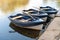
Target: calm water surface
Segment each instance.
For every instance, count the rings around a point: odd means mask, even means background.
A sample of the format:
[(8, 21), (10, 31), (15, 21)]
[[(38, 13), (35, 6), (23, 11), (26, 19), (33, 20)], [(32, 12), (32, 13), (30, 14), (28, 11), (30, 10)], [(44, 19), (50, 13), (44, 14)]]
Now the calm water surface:
[[(37, 38), (35, 37), (39, 37), (38, 36), (40, 32), (40, 31), (28, 29), (20, 28), (16, 26), (12, 23), (10, 21), (8, 18), (8, 15), (6, 15), (0, 12), (0, 40), (35, 40)], [(45, 6), (48, 5), (54, 8), (59, 9), (60, 7), (60, 0), (42, 0), (41, 2), (41, 6)]]

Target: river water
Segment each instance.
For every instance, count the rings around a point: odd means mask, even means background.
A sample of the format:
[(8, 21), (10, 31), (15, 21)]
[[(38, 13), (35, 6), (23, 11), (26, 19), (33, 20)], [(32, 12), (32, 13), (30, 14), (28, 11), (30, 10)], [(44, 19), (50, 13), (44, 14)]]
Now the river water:
[[(39, 36), (40, 30), (34, 30), (23, 28), (18, 27), (16, 26), (12, 23), (11, 22), (8, 18), (8, 16), (11, 14), (4, 14), (4, 12), (0, 11), (0, 40), (34, 40)], [(57, 9), (58, 11), (60, 7), (60, 0), (40, 0), (42, 1), (38, 1), (40, 2), (40, 6), (50, 6)], [(37, 0), (33, 0), (35, 1)]]

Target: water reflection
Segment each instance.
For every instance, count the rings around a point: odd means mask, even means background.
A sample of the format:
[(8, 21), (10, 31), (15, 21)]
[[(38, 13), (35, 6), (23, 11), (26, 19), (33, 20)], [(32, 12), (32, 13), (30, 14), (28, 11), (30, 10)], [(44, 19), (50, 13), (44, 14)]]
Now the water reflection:
[[(11, 9), (12, 13), (14, 11), (15, 12), (19, 12), (20, 11), (21, 13), (21, 10), (26, 9), (34, 8), (35, 7), (43, 6), (47, 6), (47, 5), (57, 9), (58, 8), (59, 10), (60, 6), (60, 0), (22, 0), (22, 3), (21, 0), (19, 1), (15, 0), (11, 1), (13, 0), (6, 1), (8, 0), (2, 1), (4, 0), (0, 1), (0, 8), (3, 9), (3, 10), (8, 12), (9, 10), (9, 13)], [(21, 7), (19, 6), (24, 5)], [(9, 4), (9, 5), (8, 6), (8, 4)], [(39, 4), (39, 5), (38, 6), (38, 4)], [(26, 6), (25, 7), (25, 5), (26, 5)], [(37, 8), (35, 8), (35, 9), (36, 9)], [(13, 11), (12, 12), (12, 10), (13, 10)]]
[(59, 9), (60, 7), (60, 0), (56, 0), (56, 4)]
[(43, 1), (43, 6), (50, 6), (54, 8), (59, 9), (60, 7), (60, 0), (43, 0), (42, 3)]
[(35, 38), (39, 36), (40, 30), (35, 30), (31, 29), (23, 28), (17, 26), (12, 23), (10, 23), (10, 27), (16, 31), (14, 32), (18, 32), (18, 33), (31, 38)]
[(29, 1), (30, 0), (8, 0), (10, 1), (6, 0), (0, 0), (0, 7), (3, 11), (8, 12), (8, 11), (12, 11), (17, 7), (23, 7), (27, 5)]
[(43, 0), (44, 7), (48, 2), (48, 0)]

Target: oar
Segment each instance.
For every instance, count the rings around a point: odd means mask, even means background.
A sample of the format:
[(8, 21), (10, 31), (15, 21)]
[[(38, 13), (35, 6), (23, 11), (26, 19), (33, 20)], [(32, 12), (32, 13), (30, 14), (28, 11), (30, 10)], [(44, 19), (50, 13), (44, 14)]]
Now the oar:
[(32, 18), (34, 20), (36, 20), (34, 17), (29, 14), (31, 12), (28, 12), (24, 13), (26, 14)]
[(39, 13), (41, 9), (36, 7), (33, 8), (39, 9), (38, 10), (38, 14), (41, 14)]

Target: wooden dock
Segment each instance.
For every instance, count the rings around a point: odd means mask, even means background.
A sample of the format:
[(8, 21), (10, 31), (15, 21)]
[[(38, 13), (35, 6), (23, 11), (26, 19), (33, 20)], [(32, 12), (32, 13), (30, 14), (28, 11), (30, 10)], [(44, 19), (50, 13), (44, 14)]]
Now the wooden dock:
[(47, 29), (42, 35), (43, 36), (40, 36), (38, 40), (60, 40), (59, 37), (60, 39), (60, 17), (56, 17), (50, 24)]

